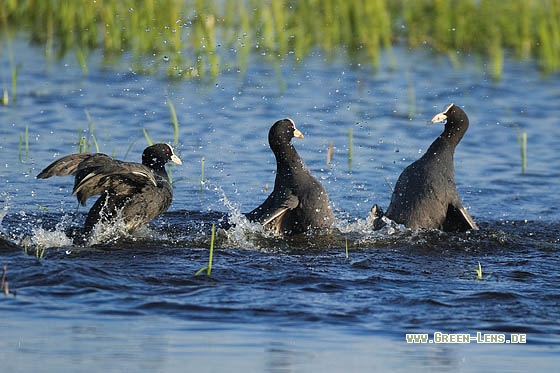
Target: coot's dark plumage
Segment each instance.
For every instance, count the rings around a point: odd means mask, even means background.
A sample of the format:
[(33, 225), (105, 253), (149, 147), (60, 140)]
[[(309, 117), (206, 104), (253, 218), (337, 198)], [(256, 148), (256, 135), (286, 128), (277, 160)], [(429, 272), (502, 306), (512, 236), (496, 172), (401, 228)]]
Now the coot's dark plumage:
[(81, 204), (85, 205), (87, 199), (95, 195), (101, 195), (90, 210), (87, 216), (84, 229), (84, 236), (87, 236), (98, 222), (109, 223), (120, 214), (126, 224), (128, 230), (132, 230), (146, 224), (168, 209), (172, 201), (173, 192), (165, 168), (166, 163), (171, 162), (182, 164), (181, 160), (175, 155), (171, 146), (167, 144), (155, 144), (145, 149), (142, 155), (142, 164), (115, 160), (104, 154), (98, 153), (83, 153), (67, 155), (54, 162), (36, 176), (40, 179), (48, 178), (54, 175), (58, 176), (75, 175), (73, 193)]
[(397, 223), (402, 224), (410, 228), (435, 228), (447, 231), (463, 231), (471, 229), (476, 230), (478, 227), (463, 206), (457, 192), (454, 177), (454, 150), (467, 130), (469, 123), (468, 117), (462, 109), (452, 103), (443, 112), (436, 115), (429, 123), (446, 122), (444, 131), (431, 145), (424, 155), (405, 169), (401, 174), (396, 184), (386, 216)]
[(271, 128), (268, 136), (269, 144), (276, 158), (277, 170), (273, 191), (262, 204), (246, 215), (250, 220), (259, 222), (265, 226), (273, 229), (279, 235), (291, 235), (305, 232), (312, 228), (321, 228), (330, 227), (334, 220), (326, 191), (316, 178), (312, 176), (304, 163), (291, 143), (292, 137), (303, 138), (302, 134), (295, 126), (294, 122), (290, 119), (283, 119), (275, 123)]

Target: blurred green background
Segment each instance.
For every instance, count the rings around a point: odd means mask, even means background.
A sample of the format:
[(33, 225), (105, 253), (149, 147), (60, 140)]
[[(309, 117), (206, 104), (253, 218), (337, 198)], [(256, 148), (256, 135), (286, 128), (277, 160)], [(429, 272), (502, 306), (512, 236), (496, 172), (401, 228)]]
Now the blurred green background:
[(485, 62), (493, 79), (500, 78), (505, 57), (510, 55), (520, 59), (533, 59), (543, 73), (557, 72), (560, 67), (560, 0), (270, 0), (266, 1), (243, 0), (3, 0), (0, 4), (1, 54), (10, 49), (14, 37), (28, 39), (44, 49), (47, 62), (74, 53), (83, 70), (87, 74), (87, 55), (93, 51), (101, 49), (105, 64), (117, 63), (124, 53), (133, 56), (135, 70), (144, 73), (165, 72), (169, 77), (211, 79), (224, 70), (234, 68), (245, 71), (251, 53), (273, 63), (291, 55), (297, 62), (318, 48), (328, 56), (343, 55), (350, 59), (377, 66), (381, 52), (397, 45), (413, 48), (428, 45), (434, 53), (448, 55), (453, 64), (459, 64), (463, 56), (475, 56)]

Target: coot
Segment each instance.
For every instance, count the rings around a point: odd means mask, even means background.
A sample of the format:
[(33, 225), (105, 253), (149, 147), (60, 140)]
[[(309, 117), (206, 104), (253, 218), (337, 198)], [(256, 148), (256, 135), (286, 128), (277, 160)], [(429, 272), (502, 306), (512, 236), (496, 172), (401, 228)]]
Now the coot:
[(142, 164), (115, 160), (104, 154), (98, 153), (83, 153), (67, 155), (55, 161), (38, 174), (36, 178), (43, 179), (55, 176), (75, 175), (73, 193), (81, 204), (85, 205), (87, 199), (95, 195), (101, 195), (90, 210), (87, 216), (82, 236), (84, 240), (89, 236), (97, 223), (108, 224), (120, 215), (126, 225), (126, 230), (131, 231), (146, 224), (167, 210), (172, 202), (173, 193), (165, 167), (165, 163), (172, 162), (182, 164), (181, 160), (175, 155), (171, 146), (167, 144), (160, 143), (147, 147), (142, 153)]
[(292, 235), (305, 232), (313, 228), (323, 228), (330, 227), (334, 220), (333, 214), (330, 207), (327, 193), (325, 189), (317, 179), (313, 177), (291, 143), (293, 137), (302, 138), (303, 134), (296, 128), (293, 120), (288, 118), (276, 122), (269, 131), (268, 139), (270, 147), (276, 157), (277, 169), (274, 187), (273, 191), (261, 205), (246, 215), (252, 221), (260, 222), (266, 227), (270, 227), (278, 235)]
[(443, 112), (436, 115), (428, 124), (446, 121), (444, 131), (431, 145), (424, 155), (406, 168), (399, 177), (393, 192), (390, 204), (385, 215), (396, 223), (403, 224), (410, 228), (436, 228), (445, 231), (455, 231), (478, 230), (477, 226), (462, 204), (456, 189), (454, 173), (454, 150), (467, 130), (469, 123), (468, 117), (462, 109), (451, 103)]

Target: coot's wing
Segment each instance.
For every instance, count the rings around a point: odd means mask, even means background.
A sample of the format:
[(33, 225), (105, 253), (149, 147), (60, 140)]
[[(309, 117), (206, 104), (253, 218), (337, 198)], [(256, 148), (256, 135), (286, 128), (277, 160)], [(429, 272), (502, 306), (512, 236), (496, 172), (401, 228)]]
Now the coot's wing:
[(456, 231), (477, 230), (479, 229), (474, 221), (465, 208), (461, 205), (457, 206), (455, 205), (449, 204), (447, 212), (445, 221), (442, 228), (445, 231)]
[(266, 226), (272, 222), (276, 221), (280, 221), (286, 212), (293, 209), (297, 207), (299, 203), (299, 198), (291, 193), (280, 205), (264, 214), (263, 219), (261, 222), (263, 226)]
[(89, 159), (80, 165), (80, 167), (76, 174), (76, 178), (73, 193), (83, 205), (89, 197), (107, 192), (122, 196), (129, 195), (141, 189), (147, 185), (157, 186), (157, 181), (153, 172), (146, 166), (136, 163), (131, 163), (112, 160), (109, 162), (85, 164)]
[(299, 203), (299, 199), (294, 195), (290, 193), (287, 195), (283, 195), (281, 200), (278, 199), (278, 194), (273, 192), (261, 205), (246, 215), (252, 221), (258, 222), (265, 226), (274, 221), (279, 221), (286, 212), (297, 207)]
[(74, 175), (78, 169), (79, 165), (85, 160), (91, 157), (95, 157), (96, 155), (89, 153), (79, 153), (77, 154), (73, 154), (67, 155), (55, 161), (48, 166), (37, 175), (37, 178), (42, 179), (48, 178), (52, 176), (61, 176)]

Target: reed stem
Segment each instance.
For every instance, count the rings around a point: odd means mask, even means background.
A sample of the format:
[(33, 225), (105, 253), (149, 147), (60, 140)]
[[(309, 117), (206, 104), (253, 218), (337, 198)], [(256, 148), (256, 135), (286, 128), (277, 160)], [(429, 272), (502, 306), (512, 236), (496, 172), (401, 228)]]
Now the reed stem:
[(520, 135), (518, 132), (517, 136), (519, 145), (520, 146), (521, 158), (522, 174), (526, 174), (527, 158), (527, 133), (523, 131)]
[(212, 224), (211, 237), (210, 247), (209, 258), (208, 266), (207, 271), (207, 275), (210, 276), (212, 267), (213, 257), (213, 253), (215, 237), (215, 224)]
[(206, 271), (206, 275), (210, 277), (212, 267), (213, 257), (213, 253), (215, 237), (215, 224), (212, 225), (209, 255), (208, 265), (207, 266), (200, 269), (195, 273), (195, 277), (201, 274), (202, 272)]
[(476, 270), (477, 275), (477, 279), (480, 280), (482, 279), (482, 270), (480, 262), (478, 262), (478, 268)]
[(176, 147), (178, 146), (179, 138), (179, 125), (177, 116), (175, 108), (170, 98), (168, 96), (167, 100), (170, 111), (171, 118), (173, 126), (173, 146)]
[(200, 191), (202, 192), (205, 180), (205, 157), (202, 157), (201, 160), (201, 170), (200, 187)]

